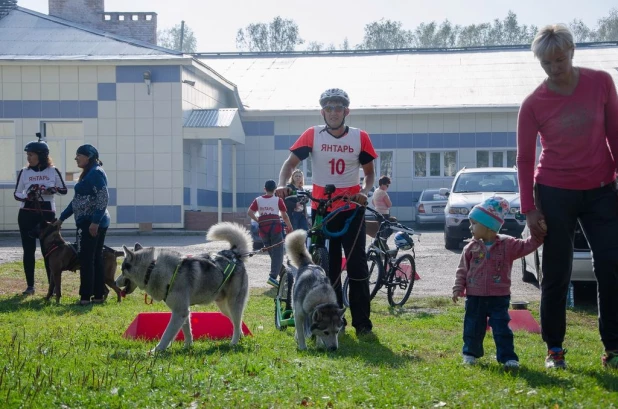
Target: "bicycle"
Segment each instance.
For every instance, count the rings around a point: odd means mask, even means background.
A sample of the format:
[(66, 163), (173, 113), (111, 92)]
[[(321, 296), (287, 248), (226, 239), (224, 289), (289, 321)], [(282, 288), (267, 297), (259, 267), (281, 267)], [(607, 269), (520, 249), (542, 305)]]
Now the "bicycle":
[[(349, 209), (352, 202), (348, 202), (347, 204), (328, 213), (327, 210), (335, 201), (345, 199), (347, 195), (340, 195), (332, 198), (332, 195), (336, 189), (334, 185), (326, 185), (325, 188), (326, 199), (320, 199), (314, 198), (309, 192), (300, 190), (295, 193), (299, 196), (307, 198), (309, 200), (317, 202), (318, 206), (316, 210), (315, 217), (311, 227), (307, 233), (307, 242), (313, 263), (323, 268), (327, 276), (329, 276), (329, 261), (328, 246), (330, 237), (339, 237), (347, 233), (350, 224), (357, 212), (362, 207), (358, 204), (352, 215), (346, 221), (344, 227), (340, 232), (332, 232), (327, 229), (327, 224), (329, 220), (341, 211)], [(281, 273), (277, 295), (275, 298), (275, 327), (280, 330), (285, 330), (288, 326), (292, 327), (295, 325), (294, 321), (292, 305), (292, 291), (295, 273), (295, 268), (290, 265)]]
[[(366, 233), (374, 238), (367, 251), (367, 258), (369, 274), (368, 278), (369, 282), (370, 298), (374, 298), (381, 288), (385, 287), (390, 307), (403, 306), (408, 300), (414, 285), (416, 274), (414, 243), (410, 235), (421, 236), (411, 228), (385, 218), (378, 212), (368, 207), (367, 210), (374, 214), (380, 225), (374, 237), (370, 232)], [(387, 245), (387, 232), (402, 232), (405, 236), (405, 244), (390, 250)], [(343, 290), (344, 305), (349, 306), (349, 298), (348, 294), (349, 284), (349, 277), (344, 281)], [(400, 249), (405, 250), (411, 250), (413, 254), (404, 254), (397, 258), (398, 253)]]

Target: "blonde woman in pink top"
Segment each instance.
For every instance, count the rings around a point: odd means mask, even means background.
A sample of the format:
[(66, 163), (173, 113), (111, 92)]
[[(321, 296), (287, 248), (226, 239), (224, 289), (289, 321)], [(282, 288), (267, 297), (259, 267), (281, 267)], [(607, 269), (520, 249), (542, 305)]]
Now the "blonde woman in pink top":
[[(602, 358), (603, 365), (618, 368), (618, 247), (618, 200), (615, 184), (618, 153), (618, 98), (614, 82), (608, 72), (574, 66), (575, 47), (572, 34), (566, 26), (559, 24), (543, 27), (534, 39), (531, 49), (548, 77), (523, 101), (519, 112), (517, 135), (517, 161), (521, 200), (521, 211), (526, 214), (528, 225), (533, 236), (540, 238), (545, 236), (543, 253), (540, 314), (543, 339), (549, 349), (545, 364), (546, 368), (565, 368), (563, 343), (566, 330), (566, 300), (572, 269), (574, 231), (579, 218), (593, 253), (593, 266), (598, 285), (599, 329), (605, 352)], [(537, 133), (540, 137), (541, 151), (539, 163), (535, 168)], [(541, 227), (543, 220), (547, 227), (546, 234)]]

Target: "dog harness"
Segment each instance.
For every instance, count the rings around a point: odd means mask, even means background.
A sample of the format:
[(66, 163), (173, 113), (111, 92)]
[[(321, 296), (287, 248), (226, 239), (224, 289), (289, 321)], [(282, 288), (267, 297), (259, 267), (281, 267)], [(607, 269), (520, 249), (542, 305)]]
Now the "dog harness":
[[(236, 268), (238, 261), (235, 257), (231, 260), (225, 257), (221, 256), (226, 259), (228, 263), (223, 271), (222, 270), (223, 278), (222, 282), (214, 293), (220, 292), (219, 291), (232, 275)], [(165, 302), (173, 286), (175, 279), (180, 268), (183, 263), (193, 257), (189, 257), (185, 258), (182, 258), (176, 267), (169, 284), (166, 287), (166, 291), (163, 300)], [(146, 272), (144, 286), (148, 284), (151, 275), (156, 265), (156, 261), (154, 259), (148, 267)]]

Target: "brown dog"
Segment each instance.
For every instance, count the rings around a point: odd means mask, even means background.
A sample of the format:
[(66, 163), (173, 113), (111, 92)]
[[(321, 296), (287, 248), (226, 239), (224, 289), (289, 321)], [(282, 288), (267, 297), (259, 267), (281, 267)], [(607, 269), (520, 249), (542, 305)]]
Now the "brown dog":
[[(39, 236), (44, 252), (44, 256), (47, 260), (50, 270), (49, 287), (46, 297), (48, 301), (55, 293), (56, 301), (59, 304), (61, 295), (61, 273), (68, 270), (73, 271), (79, 270), (80, 266), (76, 251), (69, 243), (65, 241), (61, 235), (59, 226), (49, 223), (45, 223), (40, 226)], [(117, 301), (121, 302), (121, 290), (115, 283), (115, 275), (117, 267), (117, 257), (125, 255), (122, 251), (117, 251), (105, 246), (103, 252), (104, 270), (105, 284), (113, 289), (117, 295)], [(106, 286), (105, 291), (105, 299), (110, 291), (109, 290)]]

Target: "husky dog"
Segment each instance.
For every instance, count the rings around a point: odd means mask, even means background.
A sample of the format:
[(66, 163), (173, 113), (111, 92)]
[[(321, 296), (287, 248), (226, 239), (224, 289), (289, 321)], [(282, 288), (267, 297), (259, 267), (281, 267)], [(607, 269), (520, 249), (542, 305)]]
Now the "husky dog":
[(223, 222), (211, 227), (206, 236), (207, 240), (223, 240), (229, 242), (230, 249), (221, 251), (214, 255), (204, 254), (192, 257), (183, 257), (180, 253), (166, 249), (144, 248), (137, 243), (133, 251), (124, 246), (125, 257), (122, 267), (122, 271), (115, 283), (128, 294), (132, 292), (138, 287), (143, 290), (155, 300), (163, 300), (171, 311), (171, 317), (168, 325), (153, 352), (165, 350), (175, 338), (181, 328), (185, 339), (185, 347), (190, 347), (193, 342), (190, 324), (190, 315), (189, 306), (197, 304), (207, 304), (214, 301), (222, 313), (231, 319), (234, 328), (231, 345), (235, 345), (241, 337), (242, 316), (247, 302), (249, 285), (244, 263), (250, 250), (252, 242), (249, 232), (243, 227), (235, 223)]
[(322, 344), (328, 351), (334, 351), (338, 349), (338, 335), (343, 327), (343, 318), (345, 310), (338, 307), (336, 294), (327, 276), (322, 268), (312, 263), (311, 257), (305, 246), (306, 234), (305, 230), (297, 230), (287, 236), (285, 241), (287, 254), (291, 261), (298, 269), (293, 286), (292, 303), (298, 347), (301, 351), (307, 349), (305, 338), (315, 334), (317, 345)]

